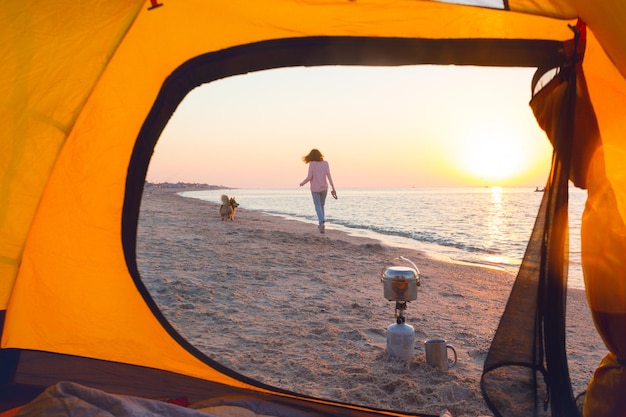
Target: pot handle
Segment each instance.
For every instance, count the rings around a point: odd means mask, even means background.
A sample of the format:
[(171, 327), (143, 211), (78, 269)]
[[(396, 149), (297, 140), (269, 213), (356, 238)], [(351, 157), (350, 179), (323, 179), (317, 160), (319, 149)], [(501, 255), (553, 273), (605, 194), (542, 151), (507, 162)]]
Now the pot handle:
[(408, 259), (403, 256), (399, 256), (399, 257), (395, 259), (399, 259), (405, 261), (409, 263), (413, 266), (419, 276), (420, 273), (418, 268), (415, 264), (415, 263)]
[(416, 284), (417, 286), (421, 286), (420, 272), (418, 268), (415, 264), (414, 262), (413, 262), (409, 259), (403, 256), (399, 256), (399, 257), (395, 259), (399, 259), (407, 262), (411, 264), (414, 268), (417, 274), (416, 279)]

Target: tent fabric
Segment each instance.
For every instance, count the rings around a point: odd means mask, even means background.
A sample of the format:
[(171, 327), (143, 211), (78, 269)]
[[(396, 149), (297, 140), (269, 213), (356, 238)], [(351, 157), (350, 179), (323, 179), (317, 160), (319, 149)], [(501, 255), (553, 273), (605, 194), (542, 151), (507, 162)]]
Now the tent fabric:
[(625, 415), (626, 405), (623, 394), (626, 381), (625, 375), (626, 367), (626, 341), (624, 330), (626, 326), (626, 276), (622, 270), (625, 245), (626, 229), (619, 205), (621, 190), (612, 187), (606, 175), (609, 171), (608, 162), (605, 167), (605, 157), (609, 151), (606, 147), (594, 153), (591, 163), (592, 179), (584, 212), (581, 231), (584, 280), (589, 304), (596, 328), (610, 352), (605, 357), (590, 382), (585, 400), (584, 416), (594, 416)]
[[(599, 367), (595, 372), (592, 380), (587, 390), (583, 407), (583, 416), (600, 415), (604, 416), (615, 415), (623, 415), (626, 408), (626, 397), (622, 395), (615, 395), (616, 387), (623, 387), (626, 385), (626, 373), (624, 367), (624, 363), (619, 363), (615, 354), (609, 353), (603, 359)], [(623, 388), (620, 392), (623, 394)]]
[(35, 399), (20, 409), (15, 415), (19, 417), (38, 417), (44, 415), (48, 417), (63, 417), (77, 415), (88, 417), (205, 417), (209, 416), (218, 417), (222, 416), (275, 417), (320, 417), (326, 414), (290, 405), (269, 402), (257, 399), (231, 395), (193, 404), (186, 404), (186, 398), (157, 400), (125, 395), (118, 395), (67, 381), (62, 381), (49, 387)]
[(151, 417), (166, 416), (189, 417), (207, 417), (206, 413), (162, 401), (129, 396), (123, 396), (111, 394), (75, 383), (62, 381), (49, 387), (34, 400), (22, 408), (15, 416), (20, 417), (34, 417), (44, 415), (50, 417), (64, 417), (74, 415), (79, 415), (87, 417)]
[[(87, 4), (66, 0), (28, 0), (0, 5), (0, 135), (0, 310), (4, 311), (0, 362), (20, 363), (20, 351), (38, 351), (157, 369), (238, 388), (274, 393), (273, 389), (231, 372), (187, 344), (162, 317), (141, 282), (134, 260), (134, 238), (141, 186), (149, 158), (161, 130), (181, 98), (200, 83), (255, 70), (294, 65), (378, 65), (437, 64), (557, 67), (563, 57), (554, 46), (573, 38), (570, 25), (581, 19), (588, 27), (583, 68), (590, 104), (597, 119), (597, 145), (585, 140), (571, 158), (586, 155), (578, 180), (588, 188), (589, 198), (583, 219), (582, 258), (589, 303), (600, 332), (612, 352), (622, 358), (624, 340), (615, 337), (624, 326), (626, 311), (623, 247), (626, 210), (625, 140), (626, 82), (626, 4), (620, 0), (532, 0), (510, 0), (501, 4), (480, 1), (472, 5), (431, 1), (331, 0), (204, 1), (186, 0), (148, 2), (141, 0), (98, 1)], [(193, 77), (193, 73), (207, 69), (210, 75), (205, 79)]]

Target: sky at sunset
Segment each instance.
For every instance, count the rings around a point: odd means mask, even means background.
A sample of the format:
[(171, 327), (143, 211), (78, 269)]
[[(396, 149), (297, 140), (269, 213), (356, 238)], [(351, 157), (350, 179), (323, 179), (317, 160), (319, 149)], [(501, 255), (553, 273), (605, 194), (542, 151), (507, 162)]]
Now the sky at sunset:
[(318, 148), (329, 162), (336, 188), (348, 187), (493, 186), (544, 186), (548, 175), (552, 149), (543, 131), (538, 127), (528, 103), (530, 99), (530, 84), (534, 69), (512, 69), (445, 66), (384, 67), (330, 67), (277, 69), (223, 79), (194, 89), (180, 105), (161, 136), (150, 165), (147, 180), (153, 182), (196, 182), (240, 188), (296, 188), (308, 171), (301, 158), (312, 148)]

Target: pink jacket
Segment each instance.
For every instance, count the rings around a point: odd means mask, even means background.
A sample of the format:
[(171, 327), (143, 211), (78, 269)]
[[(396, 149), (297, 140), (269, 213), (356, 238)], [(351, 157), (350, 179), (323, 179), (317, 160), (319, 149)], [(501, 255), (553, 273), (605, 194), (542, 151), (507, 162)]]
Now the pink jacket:
[(334, 190), (334, 186), (330, 172), (329, 165), (327, 161), (310, 161), (309, 164), (308, 174), (306, 178), (302, 181), (300, 185), (302, 186), (308, 182), (310, 182), (310, 188), (312, 192), (320, 192), (327, 189), (328, 185), (326, 179), (328, 177), (328, 181)]

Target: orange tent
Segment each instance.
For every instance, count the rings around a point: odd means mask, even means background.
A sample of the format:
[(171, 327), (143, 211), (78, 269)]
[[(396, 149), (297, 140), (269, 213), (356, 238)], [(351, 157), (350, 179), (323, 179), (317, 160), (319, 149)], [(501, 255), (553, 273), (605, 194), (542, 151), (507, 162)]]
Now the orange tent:
[[(63, 379), (79, 380), (107, 389), (120, 382), (102, 377), (102, 369), (128, 369), (153, 383), (128, 387), (126, 393), (145, 395), (158, 393), (172, 377), (185, 379), (189, 392), (204, 392), (206, 383), (220, 392), (235, 390), (301, 398), (241, 377), (190, 347), (162, 318), (141, 282), (133, 252), (141, 191), (150, 157), (159, 135), (179, 102), (195, 86), (228, 76), (277, 67), (312, 65), (381, 65), (440, 64), (535, 67), (542, 73), (552, 68), (576, 68), (578, 93), (585, 92), (586, 112), (575, 114), (588, 126), (572, 146), (571, 179), (588, 190), (589, 198), (583, 219), (582, 256), (588, 298), (598, 329), (610, 350), (588, 392), (587, 416), (606, 415), (605, 404), (614, 401), (623, 413), (626, 407), (620, 395), (626, 385), (623, 375), (626, 341), (622, 335), (626, 319), (626, 269), (624, 265), (626, 202), (626, 168), (623, 164), (626, 142), (626, 4), (619, 0), (579, 1), (412, 1), (348, 0), (320, 1), (274, 0), (256, 2), (177, 0), (117, 0), (88, 4), (64, 0), (27, 0), (0, 5), (0, 132), (0, 321), (3, 325), (0, 355), (5, 409), (18, 397), (15, 386), (41, 387)], [(578, 19), (586, 25), (585, 47), (573, 64), (570, 45)], [(534, 109), (552, 141), (550, 126), (564, 116)], [(562, 93), (556, 88), (538, 98), (540, 107)], [(90, 375), (72, 374), (64, 364), (77, 362)], [(28, 363), (46, 363), (33, 370)]]

